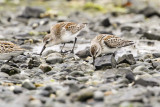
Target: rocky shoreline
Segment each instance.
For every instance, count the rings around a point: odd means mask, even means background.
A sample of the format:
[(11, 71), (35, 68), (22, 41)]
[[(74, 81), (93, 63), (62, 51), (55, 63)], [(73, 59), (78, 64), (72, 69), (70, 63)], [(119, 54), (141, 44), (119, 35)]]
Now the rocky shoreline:
[[(86, 14), (81, 12), (74, 12), (68, 16), (64, 17), (57, 17), (54, 19), (41, 17), (42, 13), (45, 13), (45, 10), (38, 7), (27, 7), (18, 14), (10, 13), (1, 14), (0, 23), (0, 39), (11, 41), (28, 50), (23, 54), (16, 57), (8, 63), (4, 63), (3, 59), (0, 62), (0, 107), (24, 107), (106, 107), (104, 106), (113, 107), (159, 107), (160, 103), (159, 101), (160, 89), (160, 49), (158, 45), (160, 38), (160, 19), (158, 10), (154, 9), (148, 13), (142, 11), (129, 13), (125, 14), (113, 13), (104, 14), (93, 18)], [(72, 21), (76, 22), (80, 21), (88, 23), (88, 31), (82, 31), (78, 36), (78, 40), (76, 46), (76, 51), (75, 55), (69, 52), (72, 47), (71, 42), (63, 49), (68, 51), (67, 53), (63, 54), (59, 53), (61, 45), (51, 47), (44, 52), (42, 56), (37, 55), (42, 47), (42, 38), (47, 32), (49, 33), (50, 26), (60, 21)], [(104, 55), (96, 59), (95, 67), (91, 64), (92, 62), (89, 51), (90, 40), (100, 33), (107, 33), (114, 34), (120, 37), (135, 41), (135, 45), (121, 49), (117, 53), (115, 58), (111, 55)]]

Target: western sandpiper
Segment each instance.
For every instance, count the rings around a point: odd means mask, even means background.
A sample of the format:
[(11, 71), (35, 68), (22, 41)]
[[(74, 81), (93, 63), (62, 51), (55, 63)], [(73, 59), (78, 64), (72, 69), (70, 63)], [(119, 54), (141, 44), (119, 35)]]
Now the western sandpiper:
[(0, 60), (9, 60), (7, 62), (11, 60), (12, 58), (17, 56), (21, 54), (26, 50), (17, 45), (11, 42), (7, 41), (0, 41)]
[(74, 40), (74, 44), (72, 49), (71, 51), (73, 54), (75, 46), (77, 40), (77, 36), (84, 27), (85, 29), (86, 23), (79, 24), (72, 22), (61, 22), (59, 23), (58, 23), (51, 27), (50, 32), (50, 34), (45, 35), (44, 40), (43, 38), (44, 45), (40, 53), (40, 56), (44, 50), (47, 46), (57, 45), (58, 44), (63, 43), (63, 45), (61, 49), (61, 53), (65, 45), (65, 43), (69, 42), (73, 40)]
[(134, 44), (133, 41), (125, 40), (124, 40), (121, 38), (113, 35), (107, 34), (101, 34), (97, 36), (91, 41), (90, 53), (93, 58), (93, 65), (95, 62), (95, 58), (102, 54), (111, 53), (113, 53), (119, 48), (127, 46)]

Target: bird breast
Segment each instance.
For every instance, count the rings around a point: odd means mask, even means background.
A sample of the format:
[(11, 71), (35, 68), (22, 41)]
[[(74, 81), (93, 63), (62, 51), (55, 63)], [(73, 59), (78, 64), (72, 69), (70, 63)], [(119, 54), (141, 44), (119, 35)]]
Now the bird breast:
[(72, 32), (66, 31), (64, 35), (62, 35), (61, 40), (62, 38), (62, 42), (68, 42), (73, 41), (78, 34), (79, 33), (74, 34), (70, 33)]

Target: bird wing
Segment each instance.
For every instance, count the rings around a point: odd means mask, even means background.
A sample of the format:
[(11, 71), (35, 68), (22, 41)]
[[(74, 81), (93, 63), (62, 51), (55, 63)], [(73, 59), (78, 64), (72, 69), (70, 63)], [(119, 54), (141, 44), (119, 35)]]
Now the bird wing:
[(105, 45), (106, 45), (111, 48), (118, 48), (128, 46), (133, 44), (133, 41), (124, 40), (116, 36), (112, 35), (108, 35), (103, 38)]
[(17, 45), (11, 42), (7, 41), (0, 41), (0, 53), (5, 53), (14, 51), (18, 51), (25, 50), (23, 49)]

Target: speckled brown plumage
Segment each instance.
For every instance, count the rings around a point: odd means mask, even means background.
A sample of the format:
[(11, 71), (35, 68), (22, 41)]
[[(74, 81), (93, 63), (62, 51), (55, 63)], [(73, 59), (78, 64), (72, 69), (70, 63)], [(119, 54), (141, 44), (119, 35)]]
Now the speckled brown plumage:
[(7, 41), (0, 41), (0, 53), (7, 53), (15, 51), (20, 51), (25, 50), (23, 49), (19, 46), (11, 42)]

